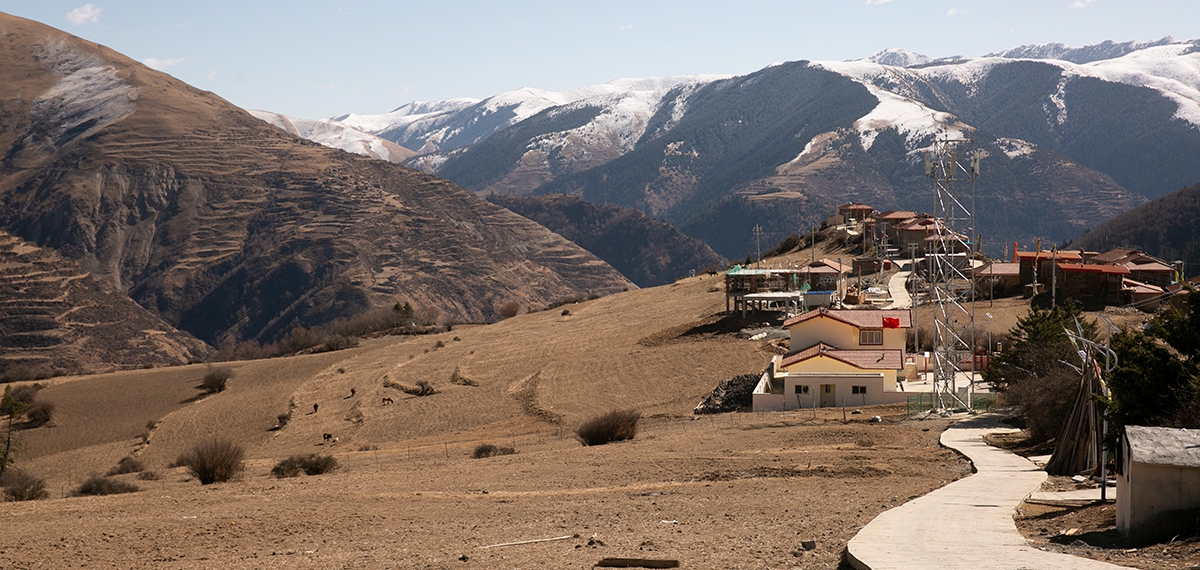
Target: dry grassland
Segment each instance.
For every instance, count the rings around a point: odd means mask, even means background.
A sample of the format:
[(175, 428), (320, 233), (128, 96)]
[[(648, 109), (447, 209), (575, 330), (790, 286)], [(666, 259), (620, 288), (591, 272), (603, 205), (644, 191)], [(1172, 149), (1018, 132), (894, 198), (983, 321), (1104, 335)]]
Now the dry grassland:
[[(724, 307), (719, 278), (704, 276), (657, 288), (633, 291), (545, 312), (519, 316), (490, 326), (463, 326), (436, 336), (376, 339), (342, 352), (231, 364), (235, 373), (224, 392), (199, 398), (203, 365), (55, 380), (40, 396), (59, 405), (53, 426), (20, 432), (20, 465), (46, 478), (55, 498), (33, 503), (0, 503), (0, 567), (234, 568), (239, 567), (454, 568), (588, 568), (605, 556), (679, 559), (688, 568), (832, 568), (838, 565), (845, 541), (879, 512), (969, 473), (969, 465), (936, 444), (945, 421), (902, 422), (902, 407), (868, 410), (843, 423), (841, 411), (724, 415), (692, 419), (689, 411), (719, 380), (764, 368), (773, 347), (720, 332), (688, 333)], [(180, 468), (167, 468), (180, 452), (214, 435), (237, 441), (247, 449), (248, 469), (239, 481), (202, 487)], [(639, 408), (646, 419), (637, 440), (584, 448), (573, 437), (573, 429), (589, 416), (621, 408)], [(160, 481), (137, 481), (134, 474), (118, 476), (141, 485), (139, 493), (101, 497), (69, 497), (87, 475), (104, 472), (131, 453), (166, 476)], [(333, 474), (276, 481), (268, 474), (274, 463), (292, 454), (333, 453), (344, 466)], [(469, 455), (480, 442), (516, 447), (517, 454), (476, 460)], [(390, 386), (415, 384), (429, 381), (438, 393), (420, 398)], [(565, 540), (488, 548), (492, 544), (563, 536)], [(284, 429), (274, 430), (276, 416), (291, 409), (294, 415)], [(883, 424), (865, 423), (872, 413), (886, 416)], [(812, 552), (801, 549), (802, 540), (818, 541)]]

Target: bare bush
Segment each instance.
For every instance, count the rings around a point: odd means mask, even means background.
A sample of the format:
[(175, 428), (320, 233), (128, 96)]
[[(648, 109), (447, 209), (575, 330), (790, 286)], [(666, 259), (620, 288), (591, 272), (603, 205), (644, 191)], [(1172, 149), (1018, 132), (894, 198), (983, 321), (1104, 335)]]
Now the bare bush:
[(292, 412), (290, 411), (288, 412), (277, 415), (277, 423), (279, 430), (286, 426), (289, 422), (292, 416)]
[(323, 474), (335, 471), (339, 465), (338, 461), (334, 457), (326, 455), (309, 454), (292, 456), (277, 463), (271, 470), (271, 474), (277, 478), (283, 478), (296, 477), (303, 473), (310, 476)]
[(1065, 367), (1052, 368), (1045, 376), (1024, 378), (1016, 382), (1010, 382), (1005, 393), (1006, 400), (1017, 406), (1031, 438), (1037, 442), (1046, 441), (1057, 437), (1076, 399), (1080, 383), (1080, 377)]
[(455, 385), (472, 386), (479, 386), (479, 383), (465, 376), (461, 373), (460, 368), (456, 367), (450, 378), (450, 382)]
[(137, 485), (123, 481), (101, 476), (93, 476), (83, 482), (75, 492), (78, 495), (98, 496), (116, 494), (136, 492), (140, 490)]
[(156, 481), (162, 479), (163, 476), (161, 472), (154, 470), (146, 470), (138, 473), (137, 479), (141, 480), (150, 481)]
[(44, 401), (36, 401), (27, 408), (25, 412), (29, 422), (32, 426), (39, 426), (44, 425), (50, 422), (56, 407), (52, 402)]
[(472, 453), (473, 458), (478, 459), (504, 455), (511, 455), (517, 453), (513, 447), (502, 446), (498, 446), (491, 444), (484, 443), (477, 446)]
[(400, 389), (405, 393), (416, 396), (427, 396), (435, 394), (437, 392), (427, 380), (418, 380), (415, 387), (401, 385)]
[(230, 480), (244, 469), (244, 449), (228, 440), (213, 440), (208, 442), (197, 445), (177, 458), (175, 464), (186, 468), (203, 485), (219, 482), (225, 482)]
[(11, 501), (25, 501), (43, 499), (49, 496), (44, 480), (23, 470), (17, 469), (11, 469), (0, 475), (0, 484), (4, 489), (4, 496)]
[(46, 363), (38, 363), (20, 362), (6, 366), (0, 376), (0, 382), (15, 382), (33, 380), (40, 380), (50, 378), (60, 374), (53, 367)]
[(117, 465), (106, 474), (110, 476), (122, 474), (140, 472), (144, 470), (144, 464), (139, 460), (131, 456), (126, 456), (119, 461)]
[(207, 393), (212, 394), (224, 391), (228, 380), (233, 377), (233, 372), (230, 368), (224, 367), (209, 367), (199, 387)]
[(586, 446), (600, 445), (612, 442), (632, 439), (636, 436), (641, 413), (635, 410), (617, 410), (586, 420), (576, 431), (577, 438)]
[(497, 313), (501, 319), (505, 319), (514, 317), (520, 313), (521, 309), (521, 305), (514, 301), (510, 301), (501, 305), (498, 309)]
[(429, 326), (436, 325), (443, 315), (442, 311), (435, 307), (423, 307), (414, 311), (414, 318), (417, 325), (424, 326)]

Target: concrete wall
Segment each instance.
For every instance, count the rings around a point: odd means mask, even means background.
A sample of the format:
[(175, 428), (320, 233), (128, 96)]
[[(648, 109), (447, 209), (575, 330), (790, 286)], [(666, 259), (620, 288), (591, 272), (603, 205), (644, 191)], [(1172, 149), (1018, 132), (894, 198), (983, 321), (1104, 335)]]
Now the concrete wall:
[(1200, 468), (1191, 468), (1130, 462), (1117, 479), (1117, 529), (1123, 536), (1135, 540), (1155, 540), (1169, 537), (1183, 530), (1179, 527), (1187, 524), (1189, 517), (1194, 524), (1195, 517), (1200, 516)]
[(859, 328), (829, 317), (816, 317), (794, 326), (790, 330), (790, 346), (793, 351), (803, 350), (820, 342), (842, 349), (890, 349), (905, 350), (907, 329), (883, 329), (883, 345), (859, 345)]

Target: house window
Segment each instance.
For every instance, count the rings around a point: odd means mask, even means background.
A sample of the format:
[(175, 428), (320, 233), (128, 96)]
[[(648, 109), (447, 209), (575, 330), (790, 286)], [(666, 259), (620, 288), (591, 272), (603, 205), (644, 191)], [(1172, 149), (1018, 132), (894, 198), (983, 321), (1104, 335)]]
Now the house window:
[(795, 394), (809, 394), (809, 386), (805, 385), (795, 385)]
[(880, 329), (865, 329), (860, 331), (860, 345), (883, 345), (883, 331)]
[(852, 386), (852, 394), (867, 394), (867, 386)]
[(831, 393), (831, 386), (833, 385), (824, 385), (824, 392), (827, 394)]

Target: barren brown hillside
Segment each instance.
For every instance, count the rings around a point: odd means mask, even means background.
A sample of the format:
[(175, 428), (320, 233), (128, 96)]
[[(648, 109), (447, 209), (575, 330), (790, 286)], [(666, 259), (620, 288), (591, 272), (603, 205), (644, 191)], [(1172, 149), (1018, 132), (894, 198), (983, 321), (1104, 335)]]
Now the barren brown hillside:
[(45, 248), (39, 248), (0, 229), (0, 370), (12, 375), (33, 376), (153, 365), (182, 364), (201, 358), (210, 350), (204, 343), (164, 322), (74, 263)]
[[(434, 336), (374, 339), (348, 351), (238, 363), (225, 392), (197, 399), (205, 366), (187, 366), (54, 380), (38, 397), (58, 403), (55, 425), (17, 432), (25, 450), (17, 464), (48, 479), (53, 499), (0, 505), (0, 564), (17, 568), (84, 563), (91, 567), (188, 568), (201, 567), (512, 568), (553, 567), (587, 568), (608, 556), (680, 560), (688, 568), (836, 568), (846, 540), (879, 512), (964, 475), (970, 468), (935, 442), (946, 421), (903, 421), (903, 408), (872, 408), (843, 422), (843, 411), (690, 417), (691, 408), (721, 379), (763, 369), (771, 347), (707, 325), (724, 305), (719, 277), (702, 276), (479, 326), (465, 326)], [(179, 468), (167, 467), (180, 452), (215, 435), (246, 446), (249, 468), (239, 481), (202, 487)], [(138, 493), (104, 497), (67, 497), (86, 475), (106, 471), (130, 453), (166, 476), (160, 481), (138, 481), (133, 474), (118, 476), (143, 487)], [(636, 440), (583, 448), (572, 434), (583, 419), (618, 408), (637, 408), (647, 416)], [(344, 466), (334, 474), (276, 481), (267, 474), (274, 462), (291, 454), (332, 453)], [(472, 460), (469, 453), (481, 442), (515, 447), (516, 455)], [(416, 398), (388, 385), (430, 381), (438, 393)], [(505, 542), (561, 537), (551, 542), (481, 548)], [(278, 413), (294, 411), (286, 428), (272, 431)], [(865, 421), (872, 413), (886, 416), (882, 425)]]
[(498, 306), (511, 300), (536, 308), (570, 296), (613, 293), (634, 286), (601, 260), (536, 224), (474, 196), (448, 182), (404, 168), (331, 149), (288, 135), (208, 92), (198, 90), (110, 50), (31, 21), (0, 14), (0, 60), (0, 227), (40, 246), (54, 248), (177, 327), (211, 343), (243, 339), (274, 340), (296, 325), (316, 325), (374, 306), (390, 306), (398, 300), (441, 310), (447, 319), (480, 322), (493, 318)]

